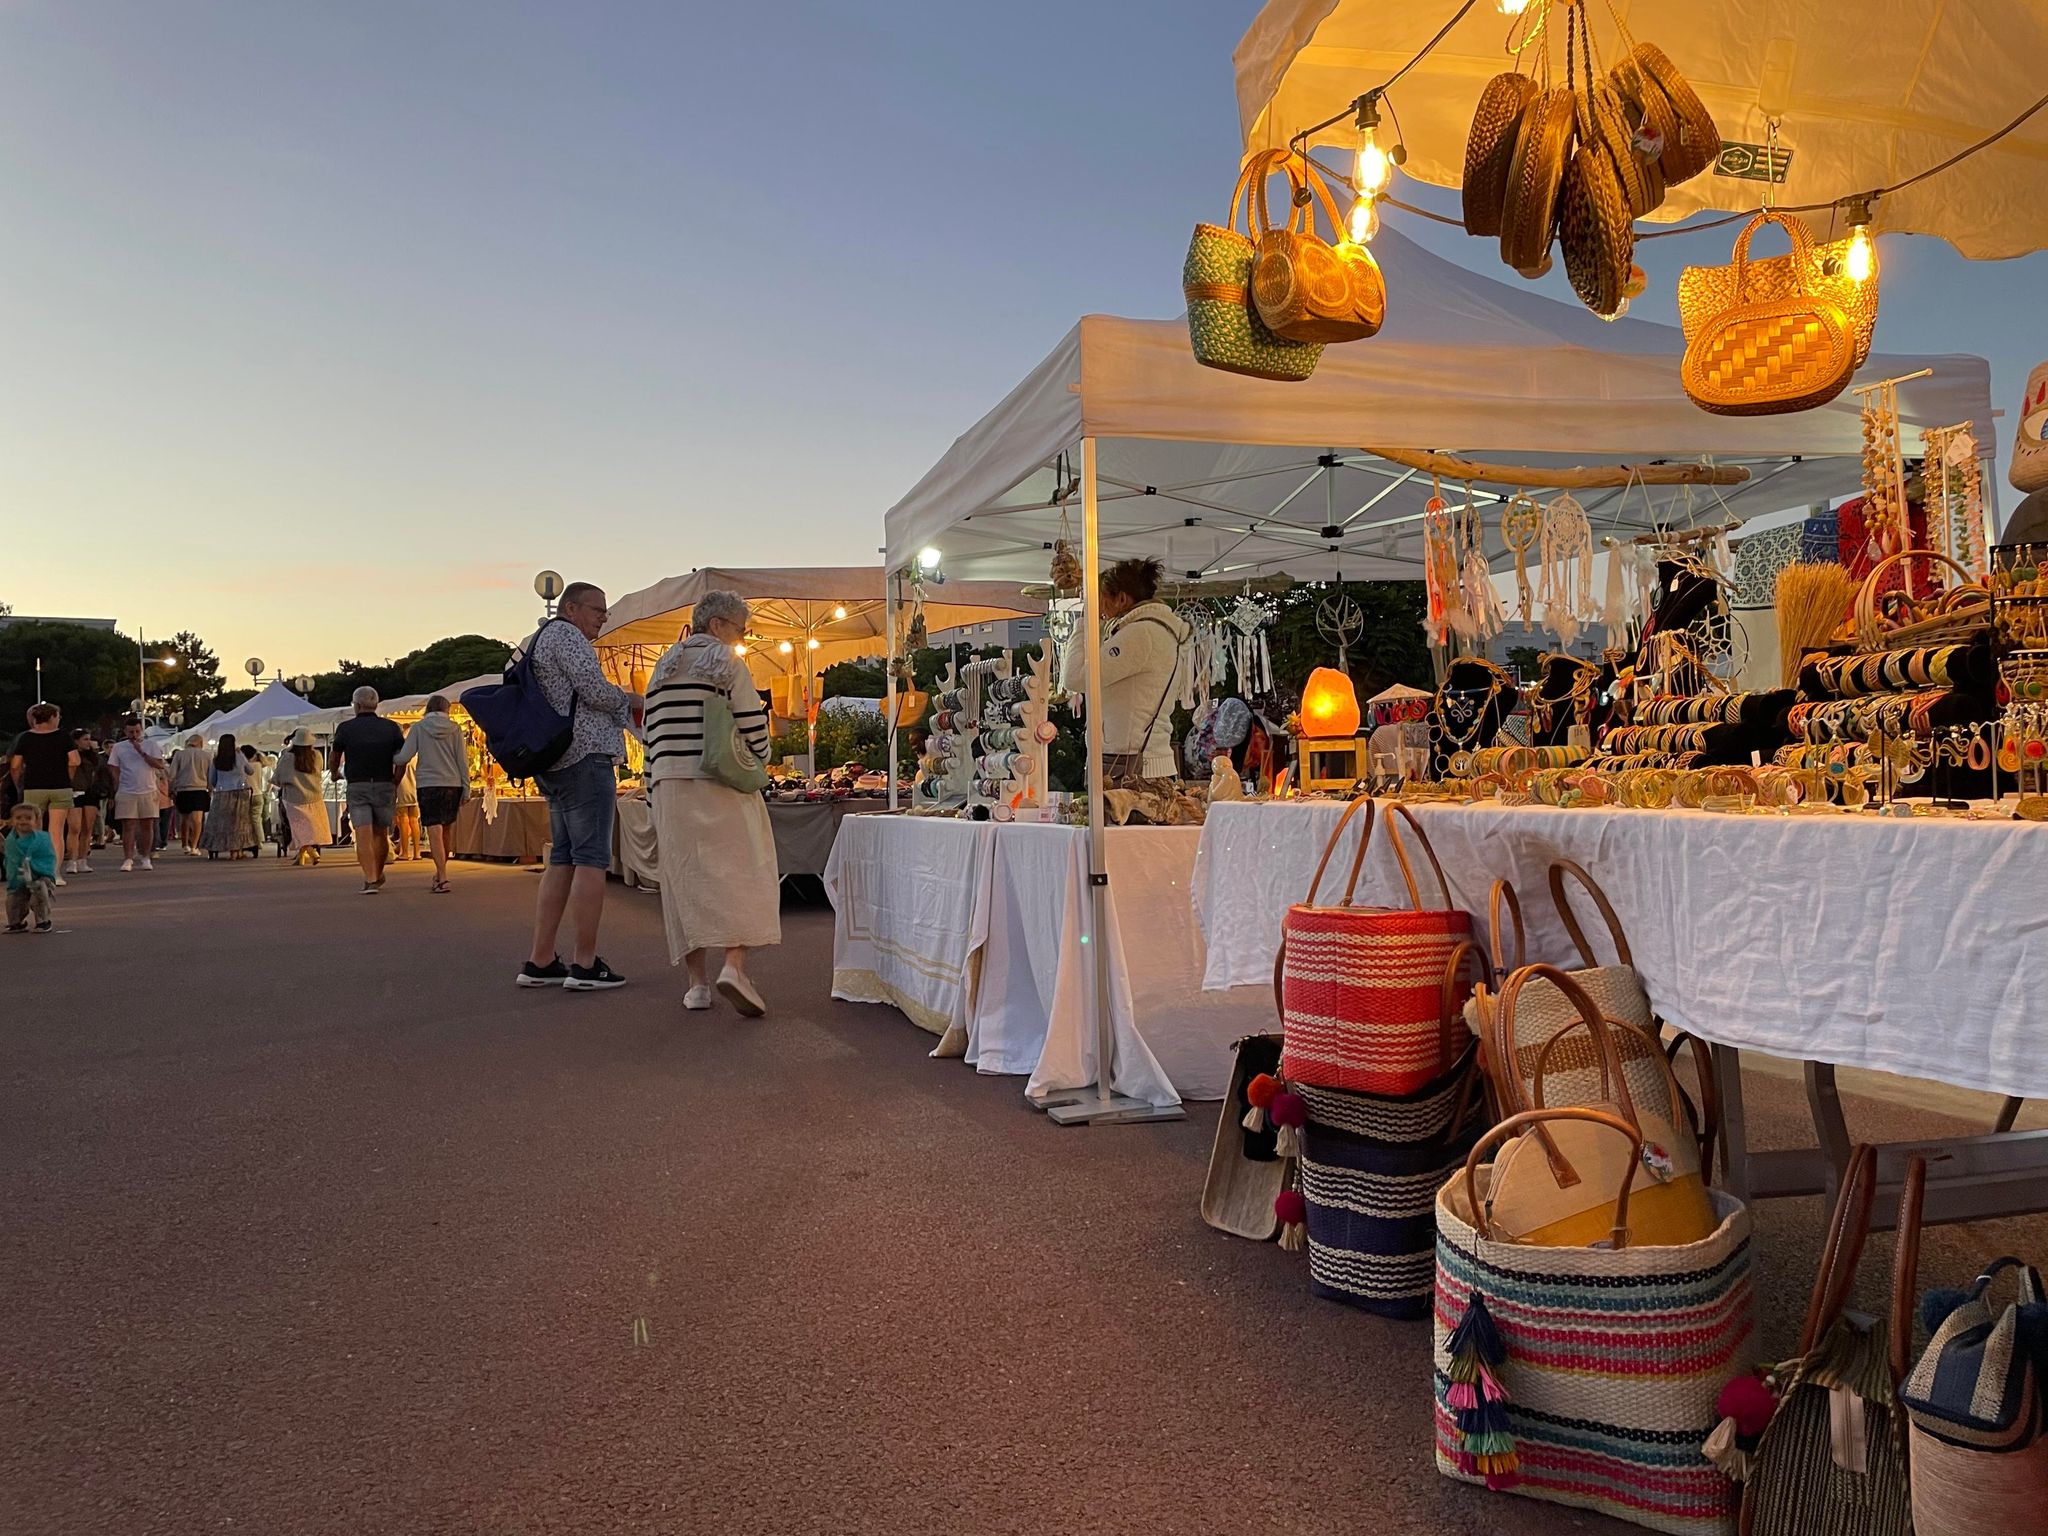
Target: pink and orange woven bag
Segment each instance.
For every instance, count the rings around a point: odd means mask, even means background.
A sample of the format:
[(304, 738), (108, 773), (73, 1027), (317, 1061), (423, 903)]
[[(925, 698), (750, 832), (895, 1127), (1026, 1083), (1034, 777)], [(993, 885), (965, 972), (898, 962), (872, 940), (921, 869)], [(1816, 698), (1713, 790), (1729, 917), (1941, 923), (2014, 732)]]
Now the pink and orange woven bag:
[[(1455, 1065), (1471, 1040), (1461, 1014), (1469, 986), (1462, 963), (1474, 928), (1469, 913), (1454, 908), (1441, 865), (1419, 823), (1405, 807), (1395, 805), (1391, 812), (1407, 820), (1437, 879), (1443, 906), (1426, 909), (1396, 824), (1389, 818), (1388, 832), (1410, 899), (1409, 909), (1356, 906), (1352, 902), (1375, 823), (1375, 802), (1363, 795), (1347, 806), (1322, 854), (1305, 901), (1289, 908), (1274, 976), (1284, 1035), (1281, 1074), (1289, 1082), (1382, 1095), (1407, 1095), (1427, 1085)], [(1323, 875), (1352, 817), (1363, 807), (1365, 816), (1343, 895), (1334, 907), (1318, 907), (1314, 901)]]

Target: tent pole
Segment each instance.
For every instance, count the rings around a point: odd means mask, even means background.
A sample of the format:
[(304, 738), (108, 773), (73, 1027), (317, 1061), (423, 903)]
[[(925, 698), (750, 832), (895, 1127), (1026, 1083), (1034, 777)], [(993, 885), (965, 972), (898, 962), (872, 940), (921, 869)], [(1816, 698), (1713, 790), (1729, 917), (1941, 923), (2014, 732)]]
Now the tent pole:
[(1096, 1079), (1094, 1086), (1040, 1101), (1052, 1121), (1061, 1125), (1183, 1119), (1179, 1105), (1159, 1106), (1114, 1093), (1115, 1036), (1107, 923), (1109, 900), (1106, 860), (1106, 819), (1103, 774), (1101, 648), (1099, 513), (1096, 440), (1090, 435), (1081, 439), (1082, 487), (1084, 521), (1082, 641), (1085, 647), (1088, 828), (1087, 839), (1089, 882), (1087, 927), (1082, 940), (1088, 951), (1090, 983), (1085, 991), (1095, 1035)]
[(897, 606), (895, 581), (885, 566), (883, 575), (884, 585), (886, 652), (885, 677), (885, 712), (887, 728), (887, 807), (890, 812), (898, 812), (898, 737), (896, 723), (896, 659)]

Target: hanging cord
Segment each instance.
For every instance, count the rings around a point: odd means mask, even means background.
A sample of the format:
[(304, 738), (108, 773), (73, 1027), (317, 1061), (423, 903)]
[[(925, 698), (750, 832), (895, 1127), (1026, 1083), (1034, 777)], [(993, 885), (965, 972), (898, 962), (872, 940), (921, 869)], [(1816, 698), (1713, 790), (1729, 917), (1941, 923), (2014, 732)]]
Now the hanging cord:
[(1478, 0), (1464, 0), (1458, 8), (1420, 50), (1381, 84), (1353, 99), (1346, 109), (1321, 122), (1299, 131), (1289, 141), (1290, 148), (1301, 148), (1305, 154), (1307, 140), (1326, 129), (1355, 119), (1361, 106), (1370, 98), (1381, 96), (1439, 46), (1452, 29), (1472, 10)]

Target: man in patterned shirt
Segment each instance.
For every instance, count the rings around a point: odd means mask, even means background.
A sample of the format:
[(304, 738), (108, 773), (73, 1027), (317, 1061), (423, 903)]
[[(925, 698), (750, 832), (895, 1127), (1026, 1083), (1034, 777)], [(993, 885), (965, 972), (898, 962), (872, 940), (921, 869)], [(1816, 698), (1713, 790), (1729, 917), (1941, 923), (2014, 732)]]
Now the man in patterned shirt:
[[(567, 990), (603, 990), (626, 982), (596, 952), (616, 811), (616, 762), (624, 753), (623, 735), (632, 713), (645, 707), (642, 696), (617, 686), (604, 676), (593, 643), (609, 614), (605, 592), (590, 584), (576, 581), (565, 588), (557, 606), (557, 620), (543, 624), (529, 643), (535, 676), (551, 708), (574, 719), (571, 745), (554, 767), (537, 777), (549, 806), (551, 843), (538, 897), (532, 951), (515, 980), (523, 987), (560, 986)], [(572, 955), (565, 967), (555, 947), (565, 916), (571, 929)]]

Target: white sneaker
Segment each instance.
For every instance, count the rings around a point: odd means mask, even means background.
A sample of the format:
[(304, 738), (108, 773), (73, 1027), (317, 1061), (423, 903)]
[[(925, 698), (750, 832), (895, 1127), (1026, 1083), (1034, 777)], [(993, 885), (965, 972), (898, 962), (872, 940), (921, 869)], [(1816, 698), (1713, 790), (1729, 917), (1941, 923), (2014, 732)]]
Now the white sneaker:
[(149, 871), (153, 869), (153, 864), (150, 858), (145, 857), (139, 861), (139, 868), (144, 871)]
[(75, 872), (82, 874), (93, 873), (92, 868), (88, 860), (78, 860)]
[(134, 860), (132, 858), (123, 860), (121, 867), (121, 872), (132, 872), (135, 866)]
[(73, 860), (65, 860), (61, 868), (60, 874), (72, 874), (77, 872), (77, 861)]
[(740, 975), (728, 966), (721, 971), (716, 984), (718, 992), (744, 1017), (761, 1017), (766, 1013), (765, 1004), (748, 979)]
[(707, 1011), (713, 1007), (714, 994), (710, 985), (696, 985), (687, 990), (683, 1005), (687, 1011)]
[(63, 873), (59, 872), (54, 882), (55, 886), (60, 888), (66, 886), (68, 883), (64, 877)]

